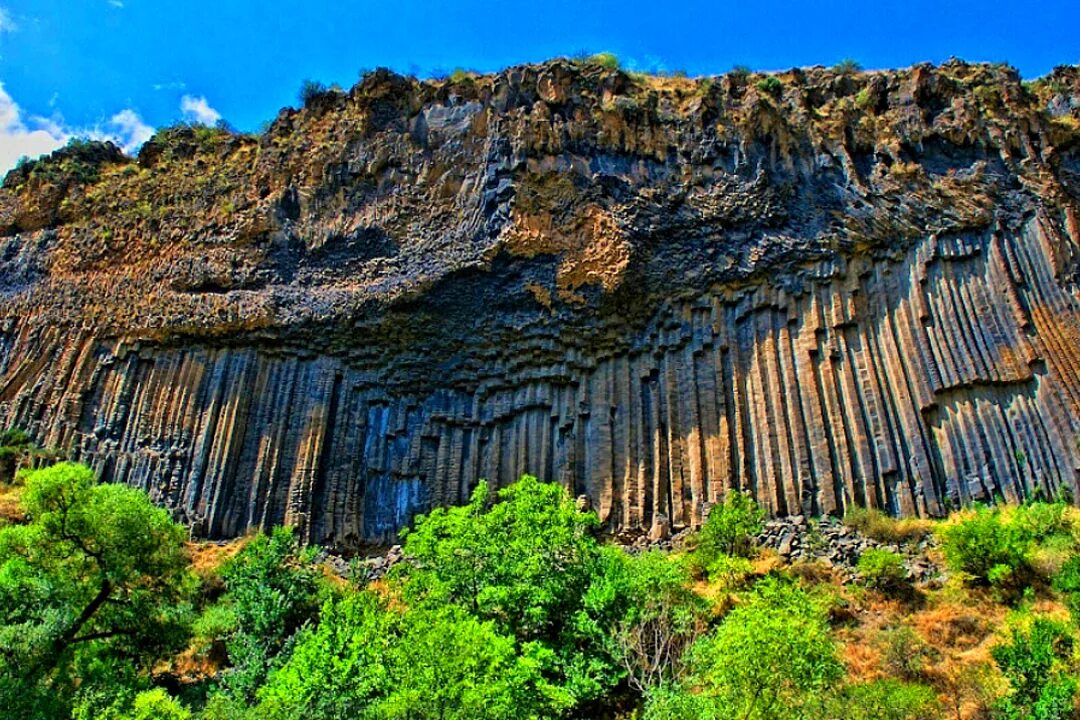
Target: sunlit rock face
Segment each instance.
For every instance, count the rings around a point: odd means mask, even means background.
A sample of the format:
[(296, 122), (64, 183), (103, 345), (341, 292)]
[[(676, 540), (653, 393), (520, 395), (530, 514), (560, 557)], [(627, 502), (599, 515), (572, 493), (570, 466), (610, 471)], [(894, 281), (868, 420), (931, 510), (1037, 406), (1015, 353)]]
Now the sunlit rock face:
[(106, 145), (75, 148), (9, 173), (0, 192), (0, 426), (17, 425), (98, 469), (105, 478), (144, 487), (203, 535), (221, 537), (284, 522), (299, 526), (308, 540), (345, 547), (389, 541), (418, 511), (465, 500), (481, 477), (501, 486), (528, 472), (587, 496), (609, 531), (663, 534), (700, 522), (708, 507), (731, 488), (746, 489), (776, 514), (838, 514), (854, 503), (902, 514), (934, 515), (970, 501), (1080, 492), (1080, 73), (1069, 67), (1026, 87), (1009, 68), (958, 64), (846, 75), (816, 68), (779, 74), (779, 91), (751, 75), (699, 80), (631, 76), (615, 70), (555, 61), (489, 75), (423, 83), (379, 70), (349, 91), (314, 97), (302, 110), (285, 110), (260, 137), (185, 127), (160, 134), (132, 161)]

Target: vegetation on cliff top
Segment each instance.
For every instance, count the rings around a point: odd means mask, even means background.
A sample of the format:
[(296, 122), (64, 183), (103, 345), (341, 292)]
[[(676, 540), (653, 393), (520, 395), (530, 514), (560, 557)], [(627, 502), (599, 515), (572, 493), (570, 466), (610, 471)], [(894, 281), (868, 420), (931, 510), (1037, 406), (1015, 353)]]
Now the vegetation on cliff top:
[[(415, 289), (419, 271), (438, 268), (417, 217), (438, 218), (444, 235), (447, 219), (463, 215), (462, 206), (493, 207), (481, 198), (483, 184), (471, 178), (496, 135), (512, 147), (512, 193), (504, 201), (515, 206), (502, 235), (509, 250), (565, 256), (562, 284), (548, 289), (556, 299), (580, 303), (580, 286), (599, 283), (607, 291), (618, 284), (601, 269), (631, 253), (626, 242), (607, 242), (591, 249), (582, 239), (595, 229), (603, 241), (634, 236), (622, 226), (638, 192), (640, 201), (650, 202), (648, 190), (596, 182), (596, 176), (633, 177), (625, 171), (585, 172), (570, 157), (627, 158), (650, 167), (651, 184), (668, 175), (673, 202), (684, 203), (717, 182), (717, 158), (733, 154), (746, 169), (837, 174), (851, 212), (836, 212), (826, 227), (812, 227), (823, 242), (895, 243), (931, 231), (942, 233), (990, 227), (994, 214), (994, 173), (983, 165), (999, 160), (1045, 199), (1060, 197), (1060, 156), (1080, 142), (1077, 68), (1061, 67), (1047, 77), (1027, 84), (1008, 66), (952, 62), (906, 70), (861, 72), (854, 62), (762, 74), (741, 68), (713, 78), (629, 74), (609, 54), (512, 68), (486, 76), (463, 72), (441, 79), (416, 80), (381, 69), (366, 74), (349, 90), (305, 83), (298, 108), (286, 108), (258, 135), (185, 125), (159, 130), (133, 160), (113, 146), (80, 142), (10, 171), (0, 190), (0, 237), (55, 231), (49, 244), (51, 289), (74, 306), (65, 309), (64, 318), (79, 316), (105, 327), (219, 335), (282, 323), (280, 306), (225, 296), (226, 292), (289, 282), (274, 276), (274, 249), (293, 236), (310, 251), (334, 239), (334, 227), (377, 227), (397, 245), (397, 264)], [(540, 202), (539, 213), (516, 206), (511, 197), (530, 197), (529, 178), (569, 175), (574, 194), (558, 206)], [(780, 192), (765, 217), (724, 218), (728, 225), (752, 222), (770, 228), (797, 225)], [(971, 170), (944, 172), (922, 156), (942, 142), (947, 154), (972, 155)], [(388, 282), (349, 282), (328, 272), (321, 280), (364, 297), (396, 286)], [(96, 271), (125, 276), (107, 289), (79, 280)], [(51, 306), (25, 297), (12, 298), (10, 313)], [(562, 213), (583, 232), (560, 233), (548, 213)], [(889, 207), (887, 213), (871, 212), (860, 198)], [(341, 315), (356, 308), (339, 299), (332, 304)], [(587, 263), (603, 248), (602, 263)]]
[(325, 570), (318, 549), (300, 547), (287, 527), (226, 546), (184, 544), (185, 531), (136, 488), (95, 484), (89, 468), (65, 463), (23, 473), (2, 492), (18, 496), (23, 515), (0, 524), (0, 700), (11, 718), (207, 719), (244, 718), (641, 718), (645, 720), (825, 718), (914, 720), (944, 717), (1055, 720), (1073, 717), (1078, 667), (1074, 646), (1079, 592), (1078, 514), (1065, 504), (1036, 502), (1008, 509), (970, 509), (934, 525), (949, 576), (916, 587), (884, 549), (858, 565), (862, 580), (844, 585), (825, 566), (790, 565), (752, 544), (763, 518), (752, 500), (736, 492), (713, 510), (704, 529), (685, 550), (631, 553), (598, 540), (595, 515), (580, 510), (563, 488), (528, 477), (494, 494), (482, 483), (467, 506), (434, 510), (405, 535), (403, 561), (381, 580), (343, 579)]

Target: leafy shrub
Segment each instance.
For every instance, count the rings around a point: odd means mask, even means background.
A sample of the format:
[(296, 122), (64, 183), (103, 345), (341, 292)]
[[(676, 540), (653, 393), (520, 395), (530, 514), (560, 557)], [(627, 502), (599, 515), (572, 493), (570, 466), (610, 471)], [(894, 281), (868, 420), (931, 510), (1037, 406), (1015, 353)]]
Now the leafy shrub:
[(650, 695), (644, 714), (646, 720), (689, 719), (701, 717), (735, 717), (750, 720), (775, 720), (819, 716), (827, 689), (842, 676), (843, 669), (830, 636), (825, 612), (811, 596), (792, 583), (778, 578), (767, 578), (759, 583), (748, 602), (732, 611), (714, 633), (701, 639), (691, 651), (691, 673), (678, 687), (662, 689)]
[(12, 427), (0, 434), (0, 483), (9, 483), (13, 481), (17, 470), (22, 461), (34, 452), (36, 446), (31, 437), (20, 429)]
[(835, 65), (832, 68), (834, 72), (845, 75), (849, 75), (859, 72), (863, 69), (860, 63), (851, 58), (845, 58)]
[(239, 698), (251, 700), (269, 672), (287, 652), (297, 630), (316, 617), (321, 603), (319, 580), (321, 576), (314, 561), (318, 548), (302, 548), (290, 527), (276, 527), (270, 535), (257, 537), (230, 561), (222, 573), (226, 591), (221, 601), (227, 611), (218, 611), (212, 619), (221, 628), (232, 627), (225, 640), (231, 667), (222, 679), (225, 687)]
[(747, 558), (727, 555), (719, 555), (709, 563), (707, 570), (709, 578), (725, 589), (734, 590), (744, 585), (753, 572), (753, 566)]
[(608, 52), (601, 52), (592, 55), (587, 58), (586, 63), (590, 65), (598, 66), (612, 70), (617, 70), (620, 66), (620, 62), (618, 58), (614, 53)]
[(1080, 623), (1080, 555), (1075, 555), (1067, 560), (1053, 579), (1053, 586), (1062, 596), (1065, 603), (1076, 622)]
[(905, 683), (889, 679), (848, 685), (829, 700), (830, 717), (841, 717), (845, 720), (936, 720), (943, 716), (941, 705), (934, 690), (924, 685)]
[[(618, 624), (616, 636), (629, 683), (639, 692), (671, 681), (682, 674), (685, 652), (704, 629), (707, 604), (688, 587), (690, 578), (686, 568), (659, 551), (650, 551), (633, 557), (618, 551), (625, 574), (621, 587), (616, 590), (629, 598), (628, 609)], [(602, 592), (603, 584), (593, 583), (585, 604), (592, 604), (594, 598)]]
[(557, 716), (571, 701), (570, 696), (546, 684), (541, 673), (546, 658), (527, 650), (519, 655), (512, 637), (498, 634), (491, 622), (480, 622), (456, 606), (393, 609), (372, 592), (360, 592), (326, 606), (319, 626), (303, 630), (290, 660), (273, 674), (259, 694), (258, 717), (276, 720), (388, 720), (394, 718), (445, 718), (449, 720), (495, 720), (512, 717), (533, 718)]
[(886, 549), (870, 548), (863, 552), (858, 562), (857, 568), (858, 572), (866, 586), (884, 592), (896, 591), (904, 586), (907, 580), (907, 575), (902, 556)]
[(198, 651), (215, 651), (220, 654), (227, 654), (226, 645), (227, 641), (238, 629), (238, 617), (231, 603), (224, 602), (209, 605), (202, 612), (193, 624), (194, 645)]
[(748, 494), (736, 491), (728, 492), (723, 502), (712, 507), (698, 535), (696, 551), (700, 554), (707, 567), (715, 559), (722, 555), (737, 557), (749, 557), (753, 548), (753, 538), (762, 531), (765, 512)]
[(1065, 720), (1072, 717), (1073, 701), (1077, 688), (1077, 679), (1069, 670), (1067, 662), (1072, 653), (1073, 638), (1063, 625), (1044, 617), (1035, 617), (1012, 628), (1009, 640), (992, 648), (991, 655), (1009, 681), (1010, 689), (1007, 695), (1000, 700), (996, 709), (1004, 720)]
[(778, 77), (773, 76), (769, 76), (756, 83), (756, 88), (762, 92), (774, 96), (778, 96), (782, 90), (782, 84)]
[(1034, 541), (1044, 541), (1060, 535), (1071, 535), (1072, 529), (1072, 524), (1067, 512), (1067, 505), (1063, 502), (1029, 502), (1012, 509), (1012, 521), (1028, 534)]
[(594, 514), (580, 512), (564, 487), (524, 476), (520, 481), (499, 491), (496, 503), (490, 504), (487, 485), (480, 483), (467, 506), (435, 509), (416, 520), (415, 528), (405, 534), (404, 551), (413, 562), (399, 565), (405, 598), (413, 606), (455, 604), (480, 621), (492, 621), (497, 632), (546, 654), (545, 677), (568, 691), (581, 704), (598, 698), (621, 681), (625, 674), (612, 637), (614, 626), (625, 611), (627, 595), (615, 590), (622, 581), (610, 575), (623, 572), (592, 534), (598, 522)]
[(733, 80), (744, 83), (751, 74), (751, 70), (747, 65), (737, 64), (730, 70), (728, 74)]
[(1032, 539), (1030, 531), (1017, 522), (1007, 522), (998, 508), (979, 507), (970, 514), (940, 528), (939, 535), (947, 564), (955, 571), (966, 573), (977, 582), (988, 584), (1001, 584), (1006, 581), (1016, 583), (1027, 568), (1027, 557), (1032, 548)]
[(191, 712), (162, 688), (155, 688), (132, 695), (128, 693), (90, 693), (81, 700), (72, 713), (72, 720), (190, 720)]
[(866, 110), (871, 108), (874, 102), (874, 95), (869, 87), (864, 87), (855, 95), (855, 105), (860, 109)]

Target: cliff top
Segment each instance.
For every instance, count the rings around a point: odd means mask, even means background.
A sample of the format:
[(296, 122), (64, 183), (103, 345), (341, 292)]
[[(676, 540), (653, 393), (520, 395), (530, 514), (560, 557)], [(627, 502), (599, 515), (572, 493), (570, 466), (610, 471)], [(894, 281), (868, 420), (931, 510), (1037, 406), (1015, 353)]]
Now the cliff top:
[(733, 72), (718, 77), (690, 78), (629, 73), (602, 62), (557, 60), (481, 75), (457, 72), (450, 78), (422, 81), (381, 69), (367, 74), (351, 90), (314, 90), (300, 109), (285, 108), (259, 136), (185, 125), (158, 131), (133, 160), (108, 143), (77, 143), (9, 172), (0, 191), (0, 316), (92, 324), (122, 336), (207, 337), (383, 323), (385, 309), (411, 303), (498, 266), (518, 270), (487, 276), (497, 295), (518, 295), (552, 313), (589, 306), (604, 311), (630, 283), (636, 298), (668, 296), (681, 289), (736, 282), (762, 271), (865, 247), (887, 251), (925, 233), (954, 234), (1018, 224), (1033, 212), (1033, 195), (1072, 218), (1080, 191), (1080, 67), (1061, 67), (1042, 79), (1025, 83), (1009, 66), (960, 63), (871, 72), (813, 67), (774, 73)]

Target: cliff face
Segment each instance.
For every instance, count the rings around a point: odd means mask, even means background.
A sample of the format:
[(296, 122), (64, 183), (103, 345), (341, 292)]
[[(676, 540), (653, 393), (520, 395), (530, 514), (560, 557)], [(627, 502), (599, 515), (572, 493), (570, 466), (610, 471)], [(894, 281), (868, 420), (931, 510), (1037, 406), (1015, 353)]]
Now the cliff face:
[(779, 74), (780, 86), (738, 74), (703, 81), (632, 76), (618, 71), (558, 61), (491, 75), (421, 83), (379, 70), (346, 92), (327, 92), (282, 115), (258, 138), (189, 127), (162, 132), (132, 161), (106, 145), (73, 148), (9, 173), (0, 194), (0, 425), (16, 425), (99, 469), (106, 478), (142, 486), (208, 536), (225, 536), (280, 522), (297, 524), (308, 539), (345, 546), (384, 541), (427, 506), (463, 501), (481, 477), (503, 485), (526, 472), (561, 482), (589, 499), (610, 530), (662, 532), (692, 524), (730, 487), (748, 489), (775, 513), (832, 513), (856, 503), (899, 513), (935, 514), (964, 501), (1078, 490), (1080, 462), (1080, 72), (1067, 67), (1028, 87), (1008, 68), (952, 63), (893, 72), (841, 74), (817, 68)]

